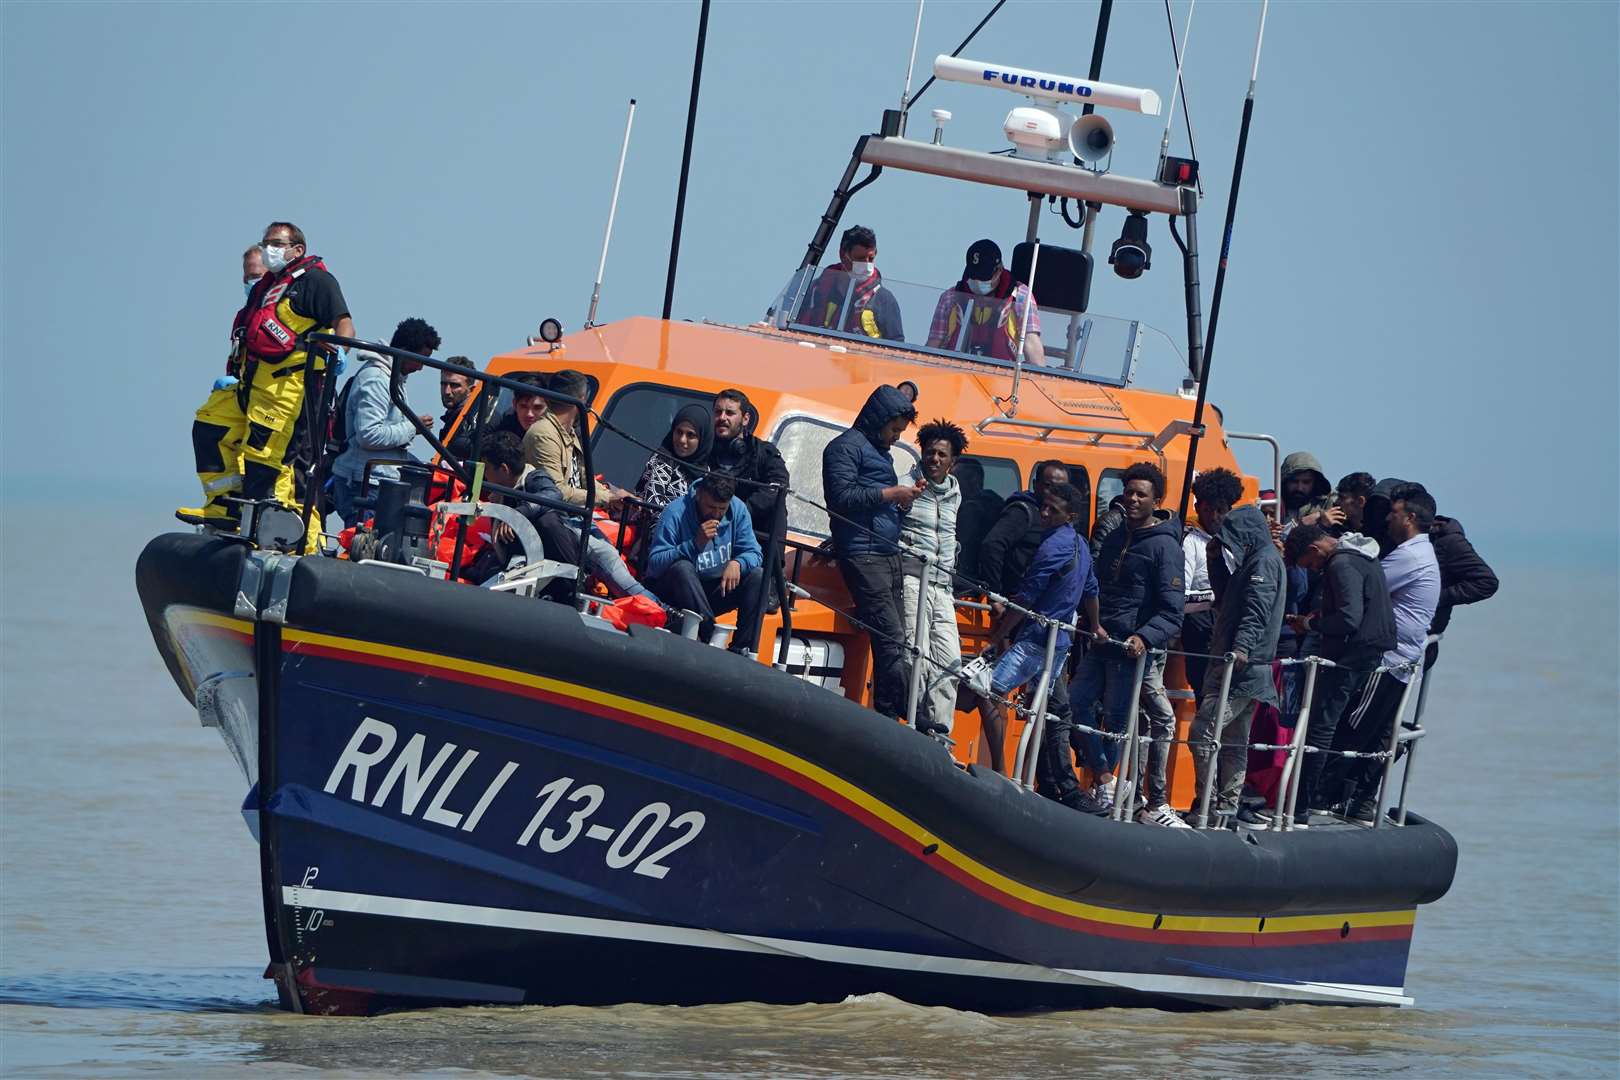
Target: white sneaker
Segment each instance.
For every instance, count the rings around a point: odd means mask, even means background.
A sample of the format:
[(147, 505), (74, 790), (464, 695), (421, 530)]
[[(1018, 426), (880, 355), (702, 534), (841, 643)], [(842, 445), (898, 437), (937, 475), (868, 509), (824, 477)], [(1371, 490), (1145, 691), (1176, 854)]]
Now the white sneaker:
[(1097, 783), (1092, 790), (1092, 795), (1095, 800), (1104, 807), (1109, 809), (1113, 808), (1116, 791), (1117, 782), (1115, 777), (1111, 777), (1104, 783)]
[(1186, 829), (1192, 829), (1183, 819), (1166, 805), (1161, 805), (1154, 808), (1144, 808), (1137, 813), (1136, 818), (1137, 823), (1173, 828)]

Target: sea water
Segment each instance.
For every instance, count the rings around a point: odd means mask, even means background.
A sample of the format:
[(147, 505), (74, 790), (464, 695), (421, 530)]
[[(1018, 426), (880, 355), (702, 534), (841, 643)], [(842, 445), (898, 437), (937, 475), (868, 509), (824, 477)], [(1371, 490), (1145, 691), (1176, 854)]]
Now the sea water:
[(1620, 1065), (1617, 726), (1617, 586), (1614, 551), (1492, 550), (1487, 537), (1474, 538), (1504, 582), (1495, 600), (1457, 611), (1434, 681), (1413, 806), (1453, 832), (1462, 852), (1450, 895), (1420, 910), (1406, 989), (1418, 1002), (1408, 1009), (1286, 1008), (1202, 1013), (1114, 1010), (1003, 1017), (917, 1006), (879, 995), (825, 1005), (765, 1006), (441, 1009), (366, 1019), (301, 1017), (278, 1012), (267, 980), (256, 852), (238, 811), (244, 782), (217, 734), (201, 728), (155, 652), (133, 586), (133, 562), (147, 539), (174, 524), (152, 509), (110, 506), (23, 548), (16, 541), (25, 510), (11, 505), (0, 597), (0, 1067), (5, 1076), (243, 1075), (531, 1075), (992, 1077), (1070, 1075), (1316, 1077), (1401, 1073), (1417, 1076), (1614, 1076)]

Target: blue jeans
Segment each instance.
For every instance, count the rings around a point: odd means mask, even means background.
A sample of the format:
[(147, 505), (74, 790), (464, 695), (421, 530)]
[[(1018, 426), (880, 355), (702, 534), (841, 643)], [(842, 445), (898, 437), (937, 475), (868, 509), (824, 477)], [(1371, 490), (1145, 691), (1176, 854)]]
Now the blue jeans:
[[(1088, 649), (1078, 664), (1075, 677), (1070, 685), (1071, 714), (1075, 723), (1092, 726), (1094, 708), (1099, 699), (1103, 702), (1103, 730), (1122, 734), (1125, 729), (1134, 688), (1135, 659), (1119, 655), (1105, 655), (1099, 648)], [(1081, 731), (1081, 762), (1095, 773), (1113, 773), (1121, 756), (1122, 742)]]
[[(1028, 703), (1032, 705), (1045, 659), (1045, 640), (1043, 635), (1040, 639), (1031, 638), (1017, 641), (998, 659), (992, 672), (991, 689), (993, 694), (1003, 697), (1022, 686), (1028, 686)], [(1052, 668), (1054, 680), (1061, 677), (1061, 671), (1067, 655), (1067, 646), (1060, 646), (1055, 650)]]

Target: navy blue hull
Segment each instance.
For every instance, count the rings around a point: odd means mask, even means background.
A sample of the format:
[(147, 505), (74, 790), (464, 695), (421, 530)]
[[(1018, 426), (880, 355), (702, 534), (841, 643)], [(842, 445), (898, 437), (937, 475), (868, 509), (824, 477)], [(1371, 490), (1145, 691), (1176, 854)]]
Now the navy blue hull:
[[(290, 1006), (342, 1013), (441, 1003), (802, 1002), (880, 991), (918, 1002), (996, 1011), (1120, 1004), (1249, 1005), (1283, 1001), (1401, 1004), (1415, 906), (1445, 892), (1456, 852), (1448, 835), (1420, 820), (1404, 829), (1250, 837), (1153, 829), (1079, 816), (979, 770), (960, 770), (936, 743), (778, 672), (656, 632), (621, 634), (587, 625), (566, 608), (304, 559), (293, 576), (285, 624), (207, 619), (209, 633), (237, 634), (255, 653), (259, 673), (262, 870), (272, 966)], [(418, 615), (424, 597), (446, 598), (430, 624)]]

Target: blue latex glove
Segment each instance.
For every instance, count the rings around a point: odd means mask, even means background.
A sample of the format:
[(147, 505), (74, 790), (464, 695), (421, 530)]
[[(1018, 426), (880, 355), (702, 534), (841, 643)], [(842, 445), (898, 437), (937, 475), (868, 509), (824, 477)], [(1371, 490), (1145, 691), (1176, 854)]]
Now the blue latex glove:
[(338, 355), (329, 363), (328, 368), (334, 378), (341, 377), (346, 367), (349, 350), (345, 348), (339, 350)]
[(238, 385), (239, 380), (236, 376), (225, 375), (215, 380), (212, 388), (217, 391), (227, 389)]

